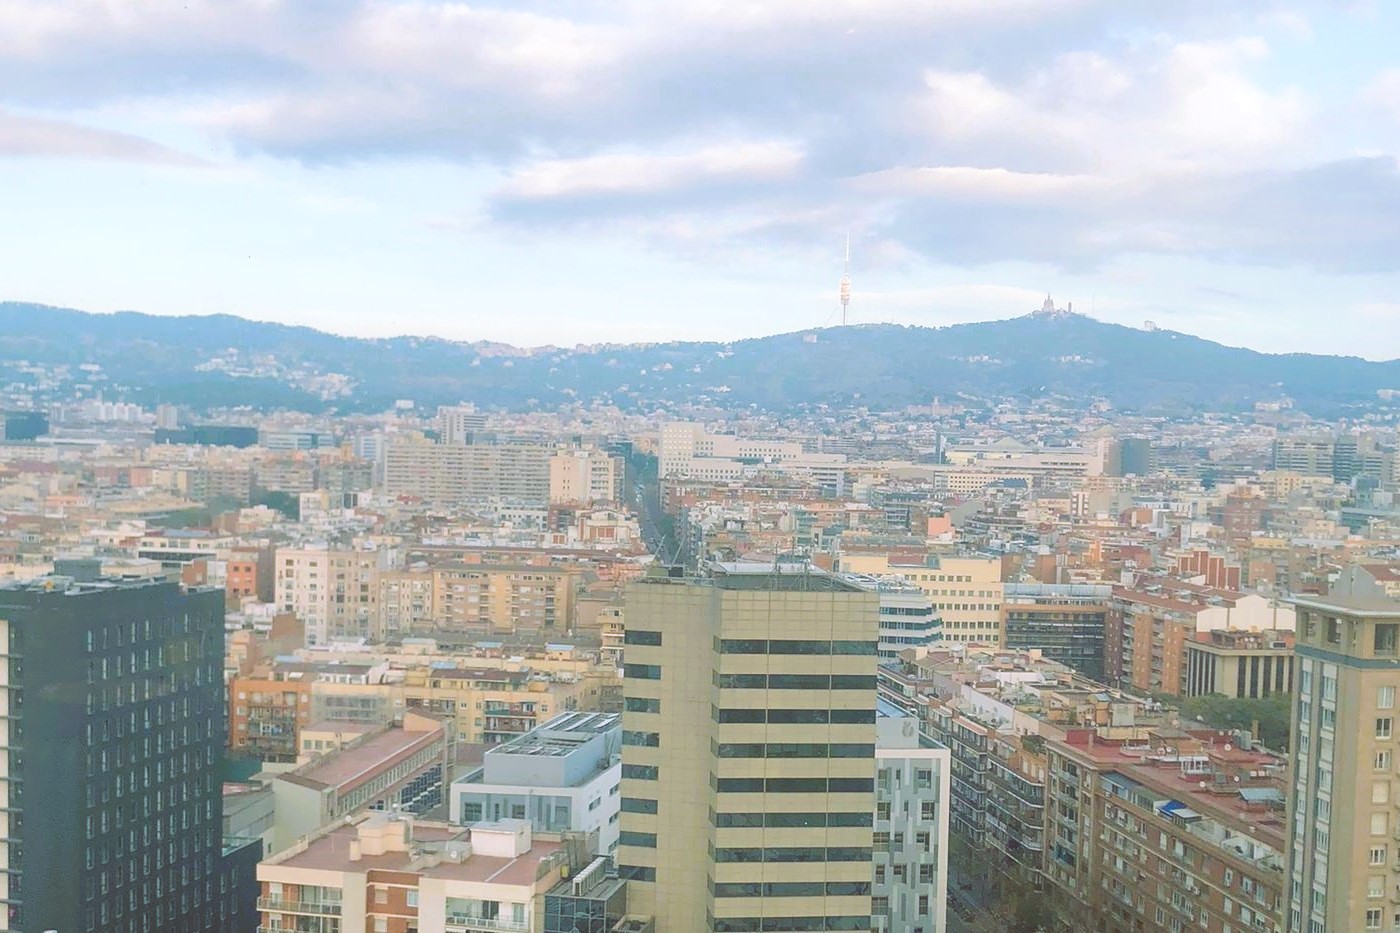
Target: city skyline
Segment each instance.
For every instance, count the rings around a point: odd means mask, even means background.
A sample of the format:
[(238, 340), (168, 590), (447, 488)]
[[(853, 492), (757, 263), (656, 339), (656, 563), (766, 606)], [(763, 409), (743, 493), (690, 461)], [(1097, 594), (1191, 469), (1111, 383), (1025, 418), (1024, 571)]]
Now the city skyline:
[(915, 8), (905, 4), (769, 5), (738, 12), (696, 2), (668, 7), (666, 18), (636, 6), (498, 8), (457, 4), (195, 4), (165, 11), (135, 3), (56, 7), (19, 1), (0, 8), (0, 72), (13, 77), (0, 101), (0, 165), (12, 220), (0, 244), (11, 259), (6, 298), (102, 310), (233, 314), (368, 336), (410, 332), (534, 345), (633, 340), (732, 339), (834, 323), (846, 230), (851, 230), (852, 323), (942, 324), (1014, 316), (1037, 306), (1047, 290), (1106, 321), (1159, 326), (1260, 349), (1400, 357), (1394, 223), (1400, 134), (1400, 81), (1385, 44), (1400, 14), (1380, 4), (1266, 3), (1245, 14), (1190, 2), (1165, 9), (1095, 0), (1012, 1)]

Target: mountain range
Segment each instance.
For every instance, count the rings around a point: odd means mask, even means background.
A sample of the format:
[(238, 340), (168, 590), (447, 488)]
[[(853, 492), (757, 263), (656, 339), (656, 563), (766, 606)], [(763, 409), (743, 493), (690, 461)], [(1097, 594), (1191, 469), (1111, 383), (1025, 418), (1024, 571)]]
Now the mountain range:
[(1238, 409), (1286, 397), (1313, 414), (1333, 414), (1375, 405), (1382, 390), (1400, 389), (1400, 362), (1306, 354), (1265, 354), (1166, 330), (1135, 329), (1061, 311), (1042, 311), (1016, 318), (935, 328), (880, 324), (830, 328), (733, 341), (520, 348), (489, 342), (460, 342), (431, 337), (357, 338), (225, 315), (169, 317), (129, 312), (102, 314), (13, 302), (0, 304), (0, 373), (9, 382), (32, 382), (42, 370), (59, 392), (80, 384), (110, 397), (150, 404), (167, 401), (202, 407), (245, 405), (320, 411), (377, 411), (402, 398), (427, 406), (468, 400), (485, 407), (521, 408), (603, 400), (640, 411), (694, 400), (779, 411), (824, 404), (890, 410), (939, 398), (988, 399), (1050, 395), (1071, 399), (1105, 398), (1118, 408), (1167, 412)]

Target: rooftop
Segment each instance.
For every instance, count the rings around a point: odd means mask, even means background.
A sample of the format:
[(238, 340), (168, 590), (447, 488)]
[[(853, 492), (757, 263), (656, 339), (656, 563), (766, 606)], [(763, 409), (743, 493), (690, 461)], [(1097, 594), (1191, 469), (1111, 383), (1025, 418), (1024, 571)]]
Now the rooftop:
[(556, 757), (570, 755), (596, 735), (620, 728), (621, 720), (620, 714), (608, 713), (569, 712), (557, 716), (524, 735), (488, 750), (486, 754), (491, 756), (508, 755)]
[[(264, 862), (259, 871), (260, 878), (271, 867), (366, 874), (375, 871), (407, 873), (426, 878), (525, 887), (532, 886), (553, 867), (561, 863), (566, 849), (562, 841), (527, 837), (527, 847), (515, 855), (494, 845), (484, 845), (490, 837), (513, 831), (513, 827), (482, 823), (469, 829), (436, 822), (405, 822), (387, 818), (382, 814), (368, 814), (352, 824), (336, 823), (332, 828)], [(374, 841), (385, 829), (394, 835), (377, 845)], [(479, 848), (504, 854), (487, 854)]]
[(342, 794), (391, 769), (404, 759), (442, 739), (444, 729), (438, 725), (428, 731), (410, 731), (400, 726), (390, 727), (322, 756), (303, 766), (282, 775), (279, 779), (317, 789), (334, 788)]

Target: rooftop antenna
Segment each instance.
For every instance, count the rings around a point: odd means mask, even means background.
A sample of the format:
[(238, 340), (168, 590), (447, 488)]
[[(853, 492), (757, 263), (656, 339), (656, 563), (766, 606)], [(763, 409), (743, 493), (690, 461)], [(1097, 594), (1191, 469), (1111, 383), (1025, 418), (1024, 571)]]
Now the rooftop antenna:
[(841, 324), (844, 328), (847, 324), (847, 314), (851, 291), (850, 261), (850, 236), (847, 230), (843, 271), (839, 287), (839, 299), (841, 306)]

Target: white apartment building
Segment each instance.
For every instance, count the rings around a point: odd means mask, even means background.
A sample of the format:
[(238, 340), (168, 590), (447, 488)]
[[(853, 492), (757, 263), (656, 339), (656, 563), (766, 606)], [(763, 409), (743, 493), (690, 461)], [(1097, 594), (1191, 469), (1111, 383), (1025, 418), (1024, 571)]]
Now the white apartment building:
[(877, 709), (876, 778), (876, 807), (873, 845), (872, 930), (884, 933), (944, 933), (946, 926), (949, 813), (951, 786), (951, 751), (921, 736), (918, 720), (882, 701)]
[(379, 590), (376, 581), (376, 572), (387, 568), (388, 552), (336, 548), (322, 544), (309, 546), (278, 548), (275, 557), (275, 603), (280, 611), (294, 613), (305, 624), (307, 644), (324, 644), (333, 639), (369, 638), (375, 625)]

